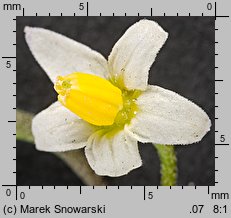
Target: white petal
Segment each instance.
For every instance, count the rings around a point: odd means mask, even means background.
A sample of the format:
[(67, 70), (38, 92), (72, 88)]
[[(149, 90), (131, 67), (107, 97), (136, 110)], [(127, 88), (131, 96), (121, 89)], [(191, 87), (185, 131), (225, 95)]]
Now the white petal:
[(32, 121), (32, 132), (35, 140), (36, 148), (39, 150), (54, 152), (68, 151), (69, 150), (78, 149), (86, 146), (87, 141), (90, 135), (95, 131), (94, 127), (84, 121), (61, 105), (58, 101), (46, 109), (36, 115)]
[(123, 78), (123, 81), (127, 89), (136, 89), (145, 90), (147, 86), (148, 77), (148, 73), (151, 66), (155, 59), (157, 54), (167, 39), (168, 35), (156, 22), (147, 20), (141, 20), (130, 27), (125, 33), (118, 41), (113, 48), (111, 53), (109, 56), (109, 65), (111, 77)]
[(84, 45), (55, 32), (41, 28), (24, 27), (26, 28), (24, 29), (26, 41), (32, 53), (37, 61), (45, 71), (52, 81), (55, 82), (57, 76), (69, 74), (75, 72), (82, 72), (86, 73), (93, 74), (103, 77), (107, 75), (108, 71), (107, 62), (103, 56), (97, 52)]
[(124, 133), (124, 131), (120, 131), (113, 136), (110, 135), (110, 133), (106, 134), (100, 130), (92, 135), (89, 139), (87, 145), (85, 149), (85, 153), (88, 161), (90, 165), (97, 175), (105, 175), (114, 177), (119, 176), (125, 175), (133, 169), (140, 167), (142, 163), (138, 150), (137, 141)]
[(168, 144), (172, 145), (177, 144), (189, 144), (200, 141), (206, 133), (210, 130), (211, 122), (209, 118), (205, 112), (198, 106), (187, 99), (171, 91), (162, 88), (157, 86), (149, 86), (147, 90), (137, 99), (137, 104), (140, 111), (136, 115), (136, 117), (132, 120), (130, 125), (125, 127), (126, 131), (130, 132), (130, 135), (134, 137), (138, 140), (142, 142), (152, 142), (158, 144)]

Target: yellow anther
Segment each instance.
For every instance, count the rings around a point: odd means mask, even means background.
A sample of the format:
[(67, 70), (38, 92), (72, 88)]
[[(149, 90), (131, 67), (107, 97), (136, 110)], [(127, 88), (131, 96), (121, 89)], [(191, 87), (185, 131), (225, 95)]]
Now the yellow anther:
[(92, 124), (99, 126), (103, 126), (112, 125), (118, 113), (123, 107), (123, 102), (122, 93), (120, 89), (113, 85), (107, 80), (97, 76), (83, 73), (76, 72), (65, 76), (58, 76), (54, 87), (58, 94), (58, 99), (64, 106), (77, 115), (86, 121)]

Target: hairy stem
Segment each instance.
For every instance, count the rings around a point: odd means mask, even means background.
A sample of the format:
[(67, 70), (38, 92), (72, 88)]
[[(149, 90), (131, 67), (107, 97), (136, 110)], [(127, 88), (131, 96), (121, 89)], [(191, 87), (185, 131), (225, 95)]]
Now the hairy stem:
[[(86, 185), (108, 185), (107, 178), (96, 175), (89, 165), (86, 159), (83, 149), (76, 150), (65, 152), (55, 152), (53, 153), (64, 161), (72, 170), (75, 174), (79, 176)], [(155, 144), (154, 146), (157, 150), (160, 159), (161, 173), (161, 185), (166, 186), (171, 186), (176, 185), (177, 173), (176, 158), (173, 146), (169, 145), (165, 145)], [(31, 122), (34, 115), (25, 111), (17, 109), (17, 113), (16, 114), (17, 118), (16, 127), (16, 132), (17, 140), (21, 140), (30, 143), (34, 143), (34, 139), (31, 130)]]
[(31, 123), (33, 116), (33, 114), (17, 109), (16, 114), (16, 136), (17, 140), (20, 140), (25, 141), (29, 143), (34, 143), (33, 134), (32, 136), (31, 127)]
[(166, 145), (156, 144), (154, 146), (156, 149), (159, 156), (160, 161), (161, 173), (161, 185), (164, 186), (172, 186), (176, 185), (177, 177), (177, 161), (174, 149), (174, 146), (170, 145)]
[[(90, 167), (86, 159), (83, 149), (77, 149), (79, 150), (75, 150), (66, 152), (56, 152), (52, 153), (54, 154), (63, 160), (82, 181), (87, 185), (107, 185), (107, 182), (105, 178), (97, 175), (94, 172)], [(16, 139), (18, 140), (25, 141), (29, 143), (34, 143), (34, 139), (31, 130), (31, 122), (34, 115), (30, 113), (20, 110), (17, 109), (16, 116)]]

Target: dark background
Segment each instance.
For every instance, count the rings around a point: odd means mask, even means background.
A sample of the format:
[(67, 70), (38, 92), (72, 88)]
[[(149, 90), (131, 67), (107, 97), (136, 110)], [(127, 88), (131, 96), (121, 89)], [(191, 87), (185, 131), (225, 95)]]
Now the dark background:
[[(157, 57), (155, 62), (150, 71), (149, 83), (161, 86), (176, 92), (191, 100), (203, 108), (207, 113), (212, 121), (212, 129), (199, 143), (185, 146), (176, 146), (178, 162), (178, 185), (214, 185), (215, 179), (214, 169), (215, 165), (214, 156), (215, 156), (214, 115), (214, 109), (215, 101), (214, 96), (215, 86), (214, 81), (215, 77), (214, 72), (215, 65), (214, 56), (214, 17), (145, 17), (156, 21), (169, 33), (169, 37), (165, 45)], [(107, 57), (116, 41), (120, 38), (127, 28), (135, 22), (141, 19), (141, 17), (17, 17), (17, 108), (23, 109), (30, 112), (37, 113), (49, 106), (52, 102), (56, 101), (57, 96), (53, 88), (53, 84), (49, 80), (45, 73), (39, 66), (34, 59), (25, 42), (23, 30), (26, 25), (46, 28), (57, 32), (67, 36), (91, 47)], [(51, 153), (37, 151), (33, 145), (21, 141), (17, 141), (17, 185), (83, 185), (79, 178), (60, 160)], [(128, 175), (116, 178), (108, 178), (110, 185), (159, 185), (160, 176), (159, 171), (159, 162), (158, 157), (152, 145), (140, 143), (139, 148), (143, 162), (143, 166), (129, 173)]]

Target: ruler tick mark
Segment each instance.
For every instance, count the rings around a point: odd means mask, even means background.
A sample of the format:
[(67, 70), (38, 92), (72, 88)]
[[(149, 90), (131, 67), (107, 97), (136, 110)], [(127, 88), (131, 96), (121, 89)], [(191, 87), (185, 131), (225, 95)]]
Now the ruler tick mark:
[(144, 200), (146, 200), (146, 186), (144, 186), (144, 191), (143, 189), (144, 193)]
[(229, 18), (229, 16), (228, 16), (224, 15), (226, 16), (218, 15), (217, 14), (216, 18)]
[(18, 188), (16, 184), (15, 188), (16, 186), (16, 199), (17, 201), (18, 193)]
[(215, 1), (215, 19), (216, 21), (217, 13), (217, 6)]
[(88, 1), (87, 4), (87, 17), (89, 14), (89, 10)]
[(12, 59), (17, 57), (1, 57), (4, 59)]
[(223, 146), (221, 145), (225, 146), (229, 146), (229, 144), (227, 143), (221, 143), (219, 144), (214, 144), (217, 146)]

